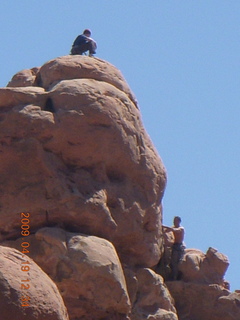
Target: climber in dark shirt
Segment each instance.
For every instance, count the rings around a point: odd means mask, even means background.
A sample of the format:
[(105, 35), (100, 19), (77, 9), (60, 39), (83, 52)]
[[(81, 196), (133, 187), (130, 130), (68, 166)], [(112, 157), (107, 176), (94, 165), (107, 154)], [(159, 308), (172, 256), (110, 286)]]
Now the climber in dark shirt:
[(92, 32), (88, 29), (85, 29), (82, 34), (77, 37), (73, 43), (71, 51), (72, 56), (73, 55), (81, 55), (86, 52), (89, 51), (89, 56), (93, 56), (96, 52), (96, 50), (97, 46), (95, 41), (91, 38), (90, 39), (91, 33)]

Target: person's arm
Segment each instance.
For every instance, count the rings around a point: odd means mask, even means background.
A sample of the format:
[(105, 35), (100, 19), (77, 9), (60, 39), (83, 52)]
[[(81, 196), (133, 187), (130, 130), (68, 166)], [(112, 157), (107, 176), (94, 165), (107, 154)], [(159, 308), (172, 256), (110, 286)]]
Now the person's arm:
[(88, 37), (87, 37), (84, 35), (79, 35), (75, 40), (73, 44), (73, 46), (79, 46), (87, 42), (88, 42)]
[(169, 232), (173, 231), (173, 228), (163, 225), (162, 226), (165, 230), (166, 228), (165, 232)]

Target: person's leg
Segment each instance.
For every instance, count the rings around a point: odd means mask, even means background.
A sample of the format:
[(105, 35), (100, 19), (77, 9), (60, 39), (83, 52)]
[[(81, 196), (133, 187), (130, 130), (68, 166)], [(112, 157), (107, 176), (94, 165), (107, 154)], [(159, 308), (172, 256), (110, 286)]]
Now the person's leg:
[(91, 41), (88, 42), (89, 46), (89, 55), (92, 56), (94, 54), (96, 54), (96, 46), (95, 42), (91, 40)]
[(178, 274), (178, 265), (180, 258), (179, 253), (181, 253), (177, 250), (173, 248), (172, 250), (171, 263), (172, 276), (172, 280), (177, 280)]
[(79, 46), (76, 46), (72, 47), (71, 51), (71, 55), (82, 55), (82, 51), (81, 51)]
[(89, 50), (90, 50), (89, 42), (87, 43), (86, 43), (76, 46), (72, 47), (71, 54), (74, 55), (82, 55), (83, 53), (88, 51)]

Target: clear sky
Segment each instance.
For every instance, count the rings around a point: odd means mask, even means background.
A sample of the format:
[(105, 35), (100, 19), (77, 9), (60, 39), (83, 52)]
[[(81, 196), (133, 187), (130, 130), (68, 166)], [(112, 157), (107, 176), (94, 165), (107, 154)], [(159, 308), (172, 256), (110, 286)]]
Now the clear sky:
[(144, 124), (167, 169), (168, 175), (168, 183), (163, 201), (164, 209), (164, 223), (170, 226), (174, 215), (180, 215), (186, 231), (186, 247), (201, 249), (205, 252), (210, 246), (229, 256), (230, 266), (225, 278), (230, 281), (232, 290), (240, 289), (240, 254), (239, 245), (240, 199), (239, 195), (240, 183), (240, 105), (239, 75), (240, 59), (240, 0), (95, 0), (90, 1), (82, 0), (24, 0), (20, 1), (10, 0), (0, 2), (1, 43), (0, 58), (0, 86), (5, 86), (14, 74), (22, 69), (40, 66), (47, 61), (69, 53), (73, 39), (86, 28), (92, 29), (92, 36), (98, 43), (97, 56), (113, 64), (120, 69), (138, 99)]

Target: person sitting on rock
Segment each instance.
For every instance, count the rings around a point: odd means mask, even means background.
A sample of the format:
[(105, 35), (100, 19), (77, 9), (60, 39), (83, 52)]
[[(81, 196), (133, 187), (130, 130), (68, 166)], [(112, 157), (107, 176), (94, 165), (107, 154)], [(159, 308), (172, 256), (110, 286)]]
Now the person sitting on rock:
[(89, 51), (89, 56), (92, 56), (97, 53), (96, 52), (97, 45), (95, 41), (91, 38), (90, 39), (91, 33), (92, 32), (88, 29), (86, 29), (82, 32), (84, 33), (80, 35), (74, 40), (71, 50), (71, 55), (81, 55), (86, 52)]
[(185, 230), (184, 229), (180, 224), (181, 223), (181, 219), (179, 216), (175, 216), (173, 222), (174, 226), (172, 227), (162, 226), (165, 228), (165, 232), (173, 232), (174, 238), (174, 244), (172, 245), (171, 264), (170, 263), (172, 275), (171, 277), (173, 281), (178, 279), (178, 265), (183, 256), (185, 247), (184, 242), (183, 244)]

